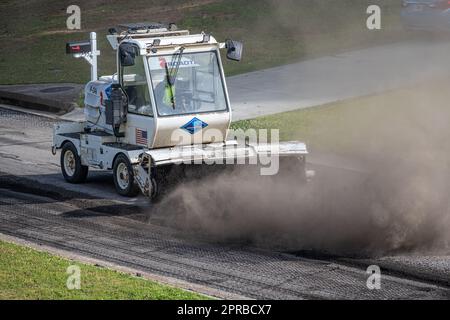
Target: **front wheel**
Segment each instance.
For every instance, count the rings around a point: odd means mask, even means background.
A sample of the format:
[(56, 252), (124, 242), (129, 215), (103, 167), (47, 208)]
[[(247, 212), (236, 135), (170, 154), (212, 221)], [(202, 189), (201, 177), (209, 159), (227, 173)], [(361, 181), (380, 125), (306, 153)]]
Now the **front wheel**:
[(88, 174), (88, 167), (81, 164), (81, 159), (74, 144), (70, 142), (66, 142), (62, 147), (60, 163), (61, 163), (61, 170), (64, 177), (67, 182), (72, 183), (81, 183), (85, 181)]
[(132, 166), (128, 158), (125, 155), (121, 154), (117, 156), (117, 157), (114, 163), (113, 168), (114, 183), (117, 191), (120, 195), (128, 197), (133, 197), (139, 194), (139, 189), (134, 179), (134, 174)]

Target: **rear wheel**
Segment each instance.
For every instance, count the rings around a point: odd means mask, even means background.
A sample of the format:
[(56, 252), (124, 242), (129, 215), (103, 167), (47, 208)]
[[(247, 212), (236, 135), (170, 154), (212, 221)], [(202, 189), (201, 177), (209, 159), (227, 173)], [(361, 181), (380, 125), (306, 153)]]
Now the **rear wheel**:
[(61, 163), (61, 170), (64, 177), (67, 182), (72, 183), (81, 183), (85, 181), (88, 174), (88, 167), (81, 164), (81, 159), (79, 155), (75, 146), (70, 142), (66, 142), (62, 147), (60, 163)]
[(116, 159), (113, 166), (113, 172), (114, 182), (116, 190), (119, 194), (123, 196), (132, 197), (137, 196), (139, 192), (139, 188), (135, 182), (133, 168), (128, 158), (124, 154), (119, 154)]

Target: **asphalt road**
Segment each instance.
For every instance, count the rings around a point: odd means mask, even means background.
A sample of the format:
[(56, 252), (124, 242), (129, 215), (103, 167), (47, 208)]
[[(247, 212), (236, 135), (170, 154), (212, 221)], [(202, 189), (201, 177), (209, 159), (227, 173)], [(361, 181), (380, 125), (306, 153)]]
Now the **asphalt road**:
[(446, 40), (422, 37), (415, 40), (411, 40), (333, 55), (240, 75), (228, 78), (227, 82), (230, 94), (234, 120), (249, 119), (259, 116), (321, 105), (337, 101), (383, 92), (394, 89), (408, 86), (431, 79), (448, 76), (450, 72), (450, 65), (448, 61), (448, 54), (450, 50), (450, 41)]
[[(392, 261), (393, 267), (383, 269), (382, 290), (371, 290), (366, 287), (367, 276), (366, 268), (377, 260), (349, 260), (289, 253), (252, 247), (245, 243), (219, 243), (178, 230), (164, 223), (164, 216), (151, 210), (151, 206), (143, 197), (127, 200), (116, 196), (110, 174), (92, 172), (86, 185), (68, 185), (61, 177), (57, 157), (53, 157), (50, 152), (52, 120), (0, 108), (0, 234), (12, 236), (51, 248), (71, 252), (87, 258), (93, 258), (155, 275), (179, 280), (199, 286), (196, 290), (220, 297), (227, 298), (239, 296), (266, 299), (318, 299), (328, 298), (359, 299), (406, 299), (450, 299), (450, 289), (448, 268), (449, 259), (444, 257), (438, 270), (443, 272), (442, 277), (433, 278), (425, 264), (424, 270), (412, 267), (413, 271), (403, 268), (403, 264)], [(424, 259), (411, 257), (413, 264), (423, 263)]]

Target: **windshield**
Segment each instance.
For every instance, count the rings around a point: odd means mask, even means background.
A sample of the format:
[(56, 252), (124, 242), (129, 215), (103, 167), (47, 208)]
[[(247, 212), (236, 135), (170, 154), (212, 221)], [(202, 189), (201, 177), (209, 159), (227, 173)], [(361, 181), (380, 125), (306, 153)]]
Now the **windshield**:
[(150, 70), (158, 114), (162, 116), (221, 111), (227, 110), (227, 105), (225, 95), (224, 87), (219, 67), (217, 54), (214, 50), (209, 52), (189, 53), (179, 53), (174, 55), (152, 56), (148, 58)]

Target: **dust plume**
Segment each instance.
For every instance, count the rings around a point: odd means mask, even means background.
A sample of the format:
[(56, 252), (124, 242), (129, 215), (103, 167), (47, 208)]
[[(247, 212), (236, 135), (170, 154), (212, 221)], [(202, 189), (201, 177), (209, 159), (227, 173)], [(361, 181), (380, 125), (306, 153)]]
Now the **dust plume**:
[[(327, 167), (312, 163), (308, 166), (316, 171), (316, 177), (306, 185), (300, 185), (289, 180), (268, 181), (264, 183), (244, 170), (187, 183), (179, 187), (154, 209), (152, 215), (163, 219), (165, 224), (211, 240), (253, 245), (284, 250), (311, 250), (340, 255), (363, 256), (378, 256), (390, 254), (424, 253), (431, 254), (448, 253), (450, 248), (449, 159), (450, 116), (448, 87), (450, 80), (446, 79), (435, 88), (435, 84), (416, 87), (400, 96), (392, 93), (385, 98), (376, 98), (373, 105), (339, 110), (339, 116), (329, 121), (324, 117), (312, 125), (308, 136), (299, 135), (294, 138), (308, 143), (313, 161), (318, 149), (326, 158), (329, 154), (331, 166)], [(352, 45), (345, 43), (357, 37), (374, 39), (372, 45), (376, 45), (378, 37), (386, 38), (393, 31), (388, 28), (398, 28), (398, 13), (392, 13), (392, 24), (385, 14), (386, 27), (382, 33), (369, 33), (364, 27), (366, 0), (354, 10), (355, 1), (342, 1), (342, 5), (330, 7), (328, 2), (275, 0), (272, 20), (283, 26), (283, 32), (291, 37), (293, 46), (307, 56), (329, 46), (331, 50), (348, 49)], [(350, 169), (357, 162), (357, 170), (343, 169), (340, 163), (333, 165), (333, 154), (342, 152)], [(259, 29), (265, 30), (273, 27), (262, 18)], [(408, 56), (392, 56), (388, 62), (404, 61)], [(333, 41), (319, 41), (322, 34), (328, 34)], [(388, 1), (378, 1), (385, 6), (383, 12), (389, 13)], [(308, 6), (309, 10), (300, 10), (300, 6)]]
[[(387, 112), (385, 107), (370, 111), (370, 118), (375, 124), (360, 130), (360, 135), (350, 135), (354, 148), (347, 154), (348, 166), (358, 162), (358, 171), (346, 169), (308, 165), (318, 172), (313, 181), (305, 185), (300, 185), (290, 180), (267, 181), (263, 184), (253, 175), (243, 170), (217, 177), (193, 181), (179, 187), (157, 206), (156, 215), (163, 217), (166, 224), (215, 241), (242, 243), (285, 250), (315, 250), (332, 254), (359, 256), (376, 256), (388, 254), (417, 252), (426, 253), (441, 253), (450, 248), (450, 208), (449, 204), (450, 170), (448, 158), (450, 147), (448, 142), (450, 110), (440, 101), (424, 93), (413, 101)], [(334, 126), (351, 127), (351, 122), (359, 120), (349, 117)]]

